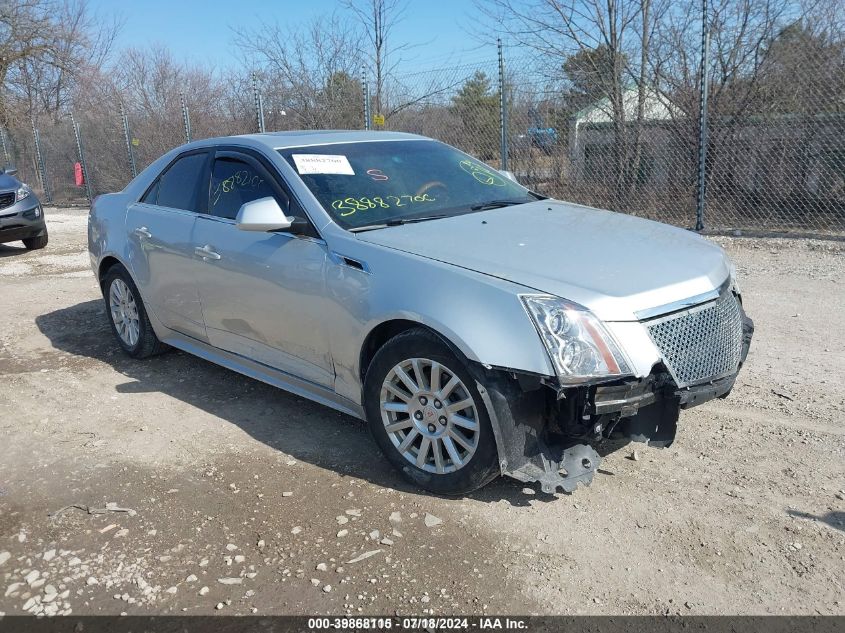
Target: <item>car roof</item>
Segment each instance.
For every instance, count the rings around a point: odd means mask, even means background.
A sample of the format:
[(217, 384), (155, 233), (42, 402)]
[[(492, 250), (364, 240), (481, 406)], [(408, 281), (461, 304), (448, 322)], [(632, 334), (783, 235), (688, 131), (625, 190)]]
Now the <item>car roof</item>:
[(275, 150), (298, 147), (329, 144), (380, 141), (413, 140), (431, 140), (419, 135), (399, 132), (379, 131), (333, 130), (300, 130), (262, 133), (234, 136), (209, 138), (194, 142), (190, 145), (203, 147), (226, 144), (241, 144), (258, 145)]
[(216, 137), (201, 139), (173, 148), (152, 163), (125, 187), (123, 191), (135, 196), (140, 196), (147, 187), (176, 156), (188, 151), (218, 147), (224, 145), (247, 147), (271, 152), (288, 148), (315, 146), (327, 144), (406, 140), (431, 141), (432, 139), (419, 135), (399, 132), (351, 130), (302, 130), (298, 131), (286, 131)]

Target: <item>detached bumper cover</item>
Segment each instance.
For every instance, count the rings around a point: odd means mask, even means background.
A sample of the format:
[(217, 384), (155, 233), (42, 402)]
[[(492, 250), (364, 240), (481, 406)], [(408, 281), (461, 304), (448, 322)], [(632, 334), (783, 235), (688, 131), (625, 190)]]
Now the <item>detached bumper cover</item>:
[(513, 380), (488, 376), (486, 382), (492, 387), (486, 391), (479, 381), (477, 386), (486, 405), (496, 437), (501, 473), (524, 482), (539, 482), (544, 493), (552, 493), (559, 488), (568, 493), (577, 489), (578, 484), (589, 485), (602, 460), (590, 445), (582, 443), (574, 443), (569, 445), (554, 434), (548, 434), (548, 417), (543, 400), (536, 391), (525, 392)]
[(491, 389), (478, 386), (490, 414), (499, 452), (501, 472), (524, 482), (539, 482), (543, 492), (552, 493), (559, 489), (569, 494), (580, 484), (589, 485), (602, 459), (591, 445), (617, 435), (658, 447), (669, 447), (674, 441), (680, 411), (714, 399), (727, 397), (748, 354), (754, 329), (753, 321), (743, 314), (743, 339), (741, 359), (735, 373), (714, 380), (678, 389), (669, 372), (659, 371), (643, 379), (605, 385), (558, 390), (554, 399), (543, 398), (553, 391), (544, 385), (532, 389), (503, 375), (486, 375), (483, 380)]

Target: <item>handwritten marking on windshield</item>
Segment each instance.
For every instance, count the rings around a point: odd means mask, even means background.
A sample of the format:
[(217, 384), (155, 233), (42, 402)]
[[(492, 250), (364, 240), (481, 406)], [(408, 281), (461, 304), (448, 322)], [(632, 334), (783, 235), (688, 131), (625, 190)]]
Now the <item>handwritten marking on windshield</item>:
[(377, 181), (386, 181), (390, 178), (379, 169), (370, 169), (366, 171), (366, 174), (370, 176), (372, 180)]
[(497, 186), (505, 186), (506, 182), (503, 178), (484, 166), (469, 160), (462, 160), (459, 164), (461, 169), (470, 174), (479, 182), (486, 185)]
[(393, 195), (355, 198), (349, 197), (342, 199), (336, 199), (331, 204), (333, 209), (340, 212), (340, 217), (347, 217), (359, 211), (364, 211), (377, 208), (387, 209), (408, 206), (415, 203), (432, 202), (437, 200), (426, 193), (422, 195)]

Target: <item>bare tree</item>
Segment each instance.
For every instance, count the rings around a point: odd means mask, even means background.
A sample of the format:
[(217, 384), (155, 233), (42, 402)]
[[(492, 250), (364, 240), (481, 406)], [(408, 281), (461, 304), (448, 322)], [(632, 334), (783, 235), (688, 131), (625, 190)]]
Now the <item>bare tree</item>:
[(53, 24), (52, 11), (55, 7), (55, 3), (41, 0), (7, 0), (0, 3), (0, 123), (6, 127), (9, 122), (9, 115), (6, 84), (12, 67), (24, 61), (36, 61), (47, 60), (53, 51), (54, 43), (51, 36)]
[[(752, 149), (736, 138), (737, 133), (760, 108), (766, 99), (761, 81), (768, 53), (767, 46), (784, 24), (804, 13), (817, 0), (810, 0), (803, 6), (778, 0), (710, 0), (707, 21), (711, 41), (709, 66), (706, 70), (709, 94), (708, 115), (710, 120), (706, 172), (708, 187), (715, 182), (728, 189), (741, 190), (733, 181), (747, 177), (735, 169), (735, 165), (748, 163), (747, 155)], [(690, 177), (695, 173), (700, 132), (698, 123), (700, 107), (699, 74), (702, 61), (701, 40), (702, 17), (699, 5), (679, 5), (665, 15), (656, 32), (650, 62), (656, 80), (673, 104), (669, 111), (673, 123), (667, 128), (689, 169)]]
[[(711, 39), (710, 64), (707, 70), (710, 93), (710, 108), (713, 113), (741, 116), (753, 103), (757, 93), (757, 79), (765, 59), (766, 45), (795, 10), (795, 6), (779, 0), (711, 0), (708, 21)], [(698, 74), (701, 61), (701, 15), (699, 6), (689, 3), (667, 13), (657, 32), (650, 61), (656, 77), (666, 93), (671, 95), (679, 115), (695, 119), (698, 114)]]
[[(545, 73), (553, 79), (567, 73), (571, 80), (573, 71), (595, 88), (589, 91), (596, 98), (595, 105), (604, 109), (613, 126), (615, 140), (612, 145), (611, 159), (614, 166), (615, 194), (611, 203), (614, 208), (624, 209), (629, 190), (635, 184), (641, 160), (643, 126), (646, 114), (646, 101), (655, 94), (656, 84), (650, 63), (652, 36), (659, 20), (669, 8), (667, 0), (477, 0), (477, 6), (488, 19), (489, 26), (498, 31), (504, 30), (511, 41), (537, 51), (546, 64)], [(630, 85), (637, 93), (632, 102)], [(629, 122), (633, 122), (633, 131), (629, 135)]]
[(84, 0), (5, 0), (0, 3), (0, 122), (8, 126), (14, 110), (13, 104), (22, 105), (27, 118), (41, 112), (55, 117), (66, 108), (76, 78), (89, 67), (101, 65), (109, 54), (120, 25), (115, 21), (106, 21), (93, 14)]
[[(357, 78), (360, 67), (360, 50), (355, 29), (338, 15), (316, 18), (304, 28), (300, 26), (283, 28), (278, 24), (268, 24), (256, 30), (248, 28), (235, 30), (235, 42), (245, 56), (245, 67), (261, 69), (265, 98), (273, 115), (283, 110), (287, 117), (296, 119), (297, 128), (359, 127), (362, 98), (360, 82)], [(281, 127), (277, 116), (271, 127)]]
[(392, 35), (395, 27), (403, 18), (407, 5), (406, 0), (344, 0), (344, 4), (357, 18), (369, 43), (369, 51), (364, 52), (364, 58), (370, 67), (375, 81), (374, 103), (376, 112), (388, 117), (395, 112), (389, 110), (386, 93), (386, 82), (394, 73), (397, 66), (401, 61), (400, 53), (410, 47), (408, 43), (398, 44), (394, 43)]

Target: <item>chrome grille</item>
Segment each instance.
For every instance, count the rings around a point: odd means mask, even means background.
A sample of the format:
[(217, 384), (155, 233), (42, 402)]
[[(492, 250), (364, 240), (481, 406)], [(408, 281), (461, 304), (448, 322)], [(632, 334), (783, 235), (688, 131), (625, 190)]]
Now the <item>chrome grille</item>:
[(15, 203), (15, 199), (16, 195), (15, 192), (9, 192), (5, 193), (0, 193), (0, 209), (8, 207)]
[(738, 300), (731, 290), (727, 290), (715, 300), (675, 314), (645, 322), (650, 335), (659, 350), (664, 363), (679, 387), (715, 379), (736, 371), (741, 359), (743, 333), (741, 309)]

